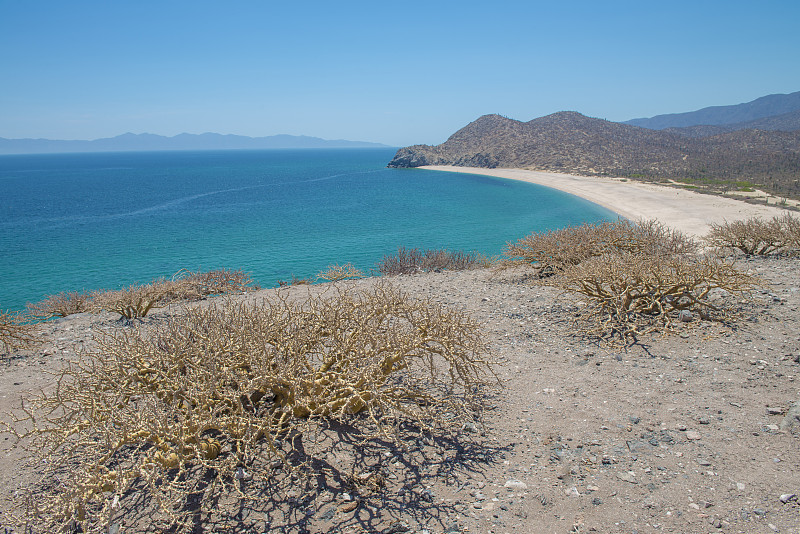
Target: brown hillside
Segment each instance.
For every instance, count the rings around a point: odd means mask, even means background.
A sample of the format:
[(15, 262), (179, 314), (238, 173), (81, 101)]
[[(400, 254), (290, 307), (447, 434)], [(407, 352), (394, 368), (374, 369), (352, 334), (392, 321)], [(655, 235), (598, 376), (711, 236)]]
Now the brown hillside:
[(495, 115), (485, 115), (453, 134), (445, 143), (435, 146), (417, 145), (400, 149), (390, 163), (389, 167), (417, 167), (427, 165), (449, 165), (494, 168), (498, 167), (521, 168), (585, 175), (610, 175), (657, 180), (670, 179), (731, 184), (735, 182), (751, 182), (781, 195), (800, 196), (800, 188), (796, 180), (800, 177), (800, 132), (741, 130), (705, 138), (695, 138), (587, 117), (577, 112), (560, 112), (526, 122), (522, 122)]

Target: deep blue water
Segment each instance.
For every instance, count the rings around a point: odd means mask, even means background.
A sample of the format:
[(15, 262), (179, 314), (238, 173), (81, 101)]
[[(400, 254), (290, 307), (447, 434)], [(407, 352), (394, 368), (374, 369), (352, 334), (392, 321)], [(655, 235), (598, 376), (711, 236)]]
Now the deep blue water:
[(334, 150), (295, 150), (113, 153), (0, 156), (0, 309), (21, 309), (27, 303), (61, 291), (113, 288), (171, 275), (181, 269), (242, 268), (264, 287), (276, 285), (278, 279), (313, 276), (330, 264), (350, 262), (368, 271), (385, 255), (396, 252), (398, 246), (476, 251), (491, 255), (500, 253), (504, 244), (534, 231), (617, 217), (611, 211), (561, 192), (525, 183), (489, 177), (411, 169), (386, 169), (395, 149)]

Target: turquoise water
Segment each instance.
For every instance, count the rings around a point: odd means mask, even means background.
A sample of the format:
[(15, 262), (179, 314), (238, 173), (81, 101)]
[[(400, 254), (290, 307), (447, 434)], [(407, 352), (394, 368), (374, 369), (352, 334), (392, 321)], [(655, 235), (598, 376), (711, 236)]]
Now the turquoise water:
[(539, 230), (617, 217), (606, 209), (558, 191), (516, 181), (480, 176), (410, 169), (385, 169), (395, 149), (349, 149), (345, 150), (294, 150), (116, 153), (0, 156), (0, 309), (21, 309), (26, 303), (60, 291), (112, 288), (171, 275), (181, 269), (242, 268), (265, 288), (295, 275), (300, 278), (314, 275), (330, 264), (350, 262), (369, 271), (384, 255), (396, 252), (398, 246), (476, 251), (491, 255), (500, 253), (505, 242)]

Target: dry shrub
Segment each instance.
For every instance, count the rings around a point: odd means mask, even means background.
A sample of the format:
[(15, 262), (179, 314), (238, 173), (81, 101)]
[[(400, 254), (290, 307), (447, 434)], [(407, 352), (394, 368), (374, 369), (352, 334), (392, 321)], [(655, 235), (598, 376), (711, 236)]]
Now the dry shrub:
[(733, 264), (716, 256), (666, 255), (653, 256), (640, 253), (619, 252), (593, 257), (563, 272), (559, 276), (548, 279), (547, 284), (584, 295), (590, 300), (587, 333), (601, 337), (635, 338), (639, 334), (670, 329), (683, 313), (685, 319), (693, 320), (696, 315), (705, 319), (722, 319), (728, 316), (726, 310), (717, 304), (715, 298), (717, 290), (740, 295), (750, 291), (760, 283), (757, 279), (737, 269)]
[(174, 302), (199, 300), (208, 296), (244, 291), (251, 289), (252, 279), (243, 271), (222, 269), (208, 272), (198, 272), (180, 271), (170, 279), (159, 279), (147, 284), (140, 285), (135, 284), (121, 290), (96, 292), (92, 295), (96, 308), (121, 314), (121, 318), (130, 319), (145, 317), (153, 309), (163, 307)]
[(671, 229), (656, 221), (647, 221), (633, 222), (621, 219), (616, 221), (576, 226), (540, 233), (534, 233), (506, 246), (505, 254), (509, 259), (503, 266), (531, 264), (539, 277), (552, 276), (593, 257), (611, 253), (624, 252), (649, 255), (657, 254), (682, 255), (695, 253), (698, 247), (692, 239), (679, 231)]
[(768, 220), (757, 217), (718, 224), (712, 224), (711, 229), (704, 240), (711, 246), (723, 249), (736, 249), (747, 255), (768, 255), (788, 251), (795, 251), (800, 249), (800, 219), (788, 213)]
[(363, 278), (365, 274), (350, 263), (346, 263), (345, 265), (341, 265), (335, 264), (330, 266), (325, 270), (321, 272), (317, 275), (317, 279), (321, 279), (331, 282), (341, 281), (341, 280), (357, 278)]
[(105, 310), (114, 313), (119, 313), (122, 319), (133, 319), (145, 317), (151, 309), (163, 307), (169, 290), (169, 285), (163, 282), (156, 282), (151, 284), (133, 285), (119, 290), (95, 292), (92, 297), (98, 309)]
[(18, 313), (14, 313), (6, 311), (0, 311), (0, 345), (4, 350), (5, 354), (13, 351), (28, 348), (39, 343), (39, 337), (35, 331), (35, 324), (31, 322), (30, 318)]
[(422, 272), (442, 270), (467, 270), (485, 267), (491, 264), (491, 260), (476, 252), (451, 251), (438, 249), (431, 249), (421, 250), (417, 248), (407, 249), (401, 246), (396, 255), (385, 255), (378, 265), (379, 272), (383, 275), (413, 274)]
[(152, 330), (120, 329), (97, 339), (99, 348), (63, 371), (56, 390), (26, 401), (24, 414), (15, 422), (18, 434), (46, 470), (42, 484), (31, 494), (31, 524), (46, 532), (69, 531), (79, 525), (83, 532), (104, 532), (133, 508), (150, 507), (148, 522), (158, 518), (158, 528), (189, 529), (187, 521), (208, 517), (227, 502), (234, 514), (249, 499), (273, 499), (276, 480), (301, 472), (293, 459), (315, 454), (315, 434), (322, 425), (335, 421), (358, 425), (372, 439), (392, 439), (399, 422), (410, 421), (420, 428), (432, 430), (455, 428), (480, 416), (482, 387), (494, 379), (476, 323), (466, 316), (428, 301), (412, 300), (389, 285), (361, 291), (332, 288), (329, 294), (296, 301), (280, 290), (272, 300), (255, 304), (227, 303), (189, 310), (165, 324), (151, 325)]
[(192, 286), (201, 297), (247, 291), (251, 289), (252, 285), (252, 280), (248, 274), (241, 270), (218, 269), (214, 271), (190, 273), (186, 276), (181, 277), (181, 280)]
[(31, 316), (42, 320), (54, 317), (64, 317), (78, 313), (90, 312), (95, 310), (95, 306), (92, 300), (92, 295), (85, 292), (62, 292), (55, 295), (47, 296), (44, 300), (37, 303), (28, 303), (27, 306), (28, 311)]

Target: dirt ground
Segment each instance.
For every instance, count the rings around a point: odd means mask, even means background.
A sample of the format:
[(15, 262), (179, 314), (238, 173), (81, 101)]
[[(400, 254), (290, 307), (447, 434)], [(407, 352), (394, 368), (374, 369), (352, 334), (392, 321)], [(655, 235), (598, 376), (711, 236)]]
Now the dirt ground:
[[(505, 388), (489, 400), (486, 428), (465, 426), (456, 440), (408, 434), (406, 449), (377, 445), (358, 448), (371, 472), (381, 474), (382, 487), (350, 486), (335, 478), (311, 492), (291, 490), (274, 504), (241, 519), (206, 526), (200, 531), (229, 532), (540, 533), (761, 532), (800, 533), (800, 428), (779, 429), (787, 411), (800, 397), (800, 260), (773, 258), (741, 259), (741, 265), (769, 282), (748, 301), (737, 302), (743, 315), (734, 327), (695, 320), (668, 336), (645, 336), (632, 346), (616, 348), (594, 344), (571, 334), (579, 303), (575, 296), (523, 282), (518, 273), (483, 270), (392, 277), (392, 284), (413, 295), (467, 311), (483, 324)], [(0, 414), (16, 408), (24, 396), (52, 385), (52, 372), (91, 343), (93, 333), (103, 329), (126, 328), (111, 315), (81, 314), (42, 325), (47, 343), (35, 351), (11, 355), (0, 363)], [(34, 480), (36, 469), (25, 462), (12, 437), (0, 435), (0, 527), (12, 532), (8, 517), (19, 488)], [(161, 531), (156, 526), (122, 519), (118, 532)], [(326, 460), (331, 465), (344, 460), (331, 451)], [(150, 320), (162, 320), (171, 310), (158, 310)], [(375, 279), (364, 279), (354, 285), (371, 285)]]

